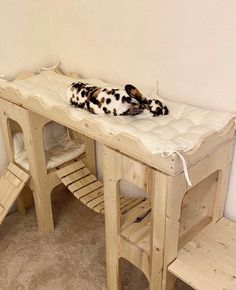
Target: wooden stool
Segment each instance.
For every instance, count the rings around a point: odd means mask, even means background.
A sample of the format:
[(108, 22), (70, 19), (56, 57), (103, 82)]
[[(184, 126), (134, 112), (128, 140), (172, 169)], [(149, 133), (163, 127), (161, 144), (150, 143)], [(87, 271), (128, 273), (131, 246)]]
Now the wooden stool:
[[(41, 231), (47, 233), (54, 230), (51, 197), (51, 193), (53, 189), (61, 183), (61, 181), (56, 174), (57, 168), (51, 170), (47, 170), (45, 156), (43, 140), (43, 128), (50, 120), (10, 102), (0, 99), (0, 118), (3, 136), (7, 150), (8, 158), (10, 162), (14, 162), (14, 148), (13, 144), (12, 131), (22, 130), (30, 168), (30, 175), (31, 177), (28, 184), (33, 193), (33, 195), (36, 211), (38, 226)], [(83, 137), (86, 149), (85, 156), (83, 155), (78, 159), (83, 159), (86, 164), (94, 174), (96, 174), (96, 170), (94, 148), (94, 141), (87, 137)], [(24, 199), (20, 197), (17, 202), (18, 211), (19, 210), (24, 213), (25, 210)], [(59, 167), (61, 168), (71, 162), (69, 162)]]
[[(107, 268), (108, 290), (120, 290), (120, 277), (119, 260), (122, 256), (143, 271), (149, 281), (149, 290), (173, 290), (175, 285), (176, 277), (168, 272), (168, 267), (177, 257), (178, 249), (182, 247), (188, 242), (208, 224), (217, 222), (223, 215), (224, 206), (232, 158), (233, 144), (232, 139), (222, 144), (216, 150), (190, 167), (189, 173), (193, 186), (188, 186), (183, 172), (175, 176), (170, 176), (141, 163), (110, 148), (104, 146), (104, 187), (107, 257)], [(150, 204), (148, 201), (134, 208), (121, 218), (120, 211), (120, 188), (119, 183), (123, 178), (145, 190), (150, 198)]]

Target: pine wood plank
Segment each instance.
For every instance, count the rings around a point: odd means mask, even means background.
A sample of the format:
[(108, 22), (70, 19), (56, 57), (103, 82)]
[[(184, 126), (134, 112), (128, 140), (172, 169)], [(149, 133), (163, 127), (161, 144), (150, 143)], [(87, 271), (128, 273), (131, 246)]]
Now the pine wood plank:
[(85, 167), (73, 173), (62, 178), (61, 179), (64, 185), (67, 186), (68, 186), (76, 181), (77, 181), (86, 176), (90, 174), (89, 168)]
[(212, 223), (202, 230), (195, 238), (179, 251), (177, 259), (169, 266), (169, 271), (196, 289), (203, 290), (220, 290), (224, 289), (231, 290), (236, 290), (236, 223), (233, 222), (225, 218), (223, 218), (215, 224)]
[(212, 218), (208, 216), (205, 216), (191, 228), (187, 231), (185, 231), (182, 235), (181, 231), (180, 234), (178, 246), (179, 250), (181, 248), (188, 242), (198, 233), (212, 221)]
[(63, 169), (58, 170), (56, 174), (57, 174), (58, 178), (60, 178), (60, 179), (80, 169), (86, 166), (85, 165), (81, 160), (78, 161), (72, 164), (62, 168)]
[(125, 207), (127, 206), (135, 200), (136, 199), (127, 197), (123, 200), (122, 201), (120, 207), (121, 210)]
[(132, 202), (128, 204), (123, 208), (122, 207), (121, 214), (125, 214), (126, 213), (131, 209), (135, 207), (137, 205), (145, 201), (146, 199), (147, 198), (142, 199), (144, 198), (140, 198), (138, 199), (134, 199), (133, 202)]
[(72, 184), (68, 186), (68, 188), (73, 194), (76, 190), (77, 191), (82, 188), (97, 180), (97, 178), (96, 177), (92, 175), (89, 175), (85, 177), (80, 180), (75, 182)]
[(27, 182), (29, 178), (29, 174), (25, 172), (25, 171), (21, 169), (13, 163), (10, 163), (7, 168), (10, 172), (11, 172), (23, 182), (25, 183)]
[[(140, 199), (134, 199), (131, 201), (129, 200), (131, 199), (124, 196), (120, 196), (120, 210), (121, 216), (124, 212), (125, 213), (130, 210), (130, 209), (134, 207), (142, 201), (142, 198), (140, 202)], [(100, 213), (104, 214), (105, 213), (105, 209), (101, 209), (103, 210), (100, 210)]]
[(10, 182), (14, 184), (14, 186), (18, 187), (22, 182), (22, 180), (21, 180), (15, 175), (9, 171), (7, 170), (5, 170), (4, 175)]
[(0, 202), (3, 207), (6, 208), (7, 204), (6, 204), (11, 196), (12, 195), (13, 195), (16, 188), (13, 183), (12, 183), (3, 175), (2, 177), (1, 175), (0, 182), (1, 189), (0, 194)]
[(104, 210), (104, 195), (103, 198), (103, 202), (99, 204), (93, 208), (94, 210), (95, 211), (99, 213), (103, 213), (100, 211)]
[(95, 209), (98, 205), (103, 204), (103, 208), (104, 206), (104, 194), (101, 194), (101, 195), (89, 202), (87, 204), (88, 207), (94, 209), (95, 211)]
[(141, 248), (148, 253), (150, 253), (150, 249), (151, 235), (151, 226), (148, 232), (147, 230), (145, 234), (139, 242), (138, 240), (137, 246)]
[(129, 211), (126, 214), (122, 215), (121, 220), (121, 229), (123, 230), (129, 225), (135, 221), (137, 217), (145, 213), (149, 210), (150, 210), (151, 205), (149, 200), (146, 200), (140, 204)]
[(75, 197), (79, 199), (83, 197), (97, 189), (101, 188), (102, 187), (102, 183), (98, 180), (94, 182), (81, 189), (78, 190), (73, 193)]
[(101, 195), (103, 195), (103, 187), (102, 187), (98, 189), (90, 193), (89, 193), (81, 198), (80, 201), (85, 204), (86, 204), (96, 198)]
[(0, 204), (0, 217), (1, 215), (4, 211), (5, 210), (3, 206)]
[(123, 230), (122, 230), (121, 234), (126, 237), (129, 241), (136, 243), (143, 239), (142, 238), (146, 236), (149, 231), (150, 234), (151, 226), (151, 216), (150, 214), (145, 217), (144, 217), (142, 221), (135, 223), (137, 222), (134, 222)]
[[(13, 164), (11, 162), (8, 167), (3, 173), (3, 174), (0, 178), (0, 189), (1, 187), (0, 194), (0, 225), (4, 219), (23, 188), (25, 185), (25, 183), (29, 178), (29, 175), (25, 173), (25, 172)], [(17, 177), (15, 174), (21, 177), (21, 178), (26, 181), (24, 182)], [(14, 172), (14, 174), (8, 170), (10, 167)], [(27, 175), (27, 179), (25, 178), (26, 176)]]

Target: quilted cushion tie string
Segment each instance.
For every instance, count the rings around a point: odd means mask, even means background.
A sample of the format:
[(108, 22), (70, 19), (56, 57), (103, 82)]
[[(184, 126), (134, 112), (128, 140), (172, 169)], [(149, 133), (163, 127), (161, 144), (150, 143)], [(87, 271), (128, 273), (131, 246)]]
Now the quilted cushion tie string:
[(188, 186), (192, 186), (192, 183), (190, 179), (188, 170), (187, 163), (184, 157), (180, 152), (175, 150), (173, 151), (169, 150), (171, 151), (167, 151), (164, 153), (162, 153), (162, 156), (165, 157), (170, 157), (170, 156), (175, 154), (176, 153), (180, 158), (182, 162), (183, 168), (184, 173), (186, 181), (188, 185)]
[(182, 162), (184, 172), (185, 178), (187, 182), (188, 186), (192, 186), (192, 183), (190, 179), (188, 170), (187, 165), (187, 163), (184, 157), (180, 152), (176, 151), (175, 152), (180, 158)]

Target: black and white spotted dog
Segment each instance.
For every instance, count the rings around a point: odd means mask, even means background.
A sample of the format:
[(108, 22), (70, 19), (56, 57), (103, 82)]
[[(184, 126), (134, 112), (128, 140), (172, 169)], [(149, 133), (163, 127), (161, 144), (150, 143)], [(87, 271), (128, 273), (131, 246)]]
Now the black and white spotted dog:
[(129, 84), (126, 85), (124, 89), (113, 88), (103, 87), (94, 86), (87, 83), (81, 82), (77, 82), (71, 84), (68, 89), (67, 94), (67, 102), (71, 104), (72, 106), (80, 108), (85, 108), (90, 112), (96, 114), (107, 114), (116, 116), (119, 115), (136, 115), (141, 113), (147, 110), (151, 112), (153, 116), (166, 115), (169, 113), (168, 108), (164, 105), (158, 100), (154, 99), (152, 100), (145, 97), (133, 86)]

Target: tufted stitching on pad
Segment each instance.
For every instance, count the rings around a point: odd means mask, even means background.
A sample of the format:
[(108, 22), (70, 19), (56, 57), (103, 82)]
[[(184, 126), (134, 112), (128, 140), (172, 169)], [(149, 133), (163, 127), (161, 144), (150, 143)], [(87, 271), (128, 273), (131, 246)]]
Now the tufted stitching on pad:
[[(217, 131), (220, 132), (234, 116), (232, 113), (222, 112), (214, 112), (183, 104), (171, 101), (158, 97), (164, 103), (168, 106), (170, 113), (168, 116), (152, 117), (148, 113), (136, 116), (121, 116), (113, 117), (115, 116), (92, 115), (84, 110), (70, 107), (65, 101), (67, 87), (73, 82), (79, 80), (59, 74), (51, 71), (47, 71), (30, 77), (24, 80), (18, 80), (11, 82), (0, 82), (0, 87), (4, 87), (11, 86), (19, 90), (25, 98), (33, 95), (39, 98), (42, 103), (49, 107), (57, 106), (64, 107), (67, 112), (74, 118), (81, 120), (91, 118), (97, 122), (104, 133), (113, 134), (125, 133), (139, 139), (150, 153), (167, 153), (179, 151), (187, 151), (192, 149), (202, 141), (204, 137)], [(110, 85), (96, 79), (86, 79), (86, 81), (95, 85)], [(149, 97), (153, 98), (157, 97), (153, 92)]]

